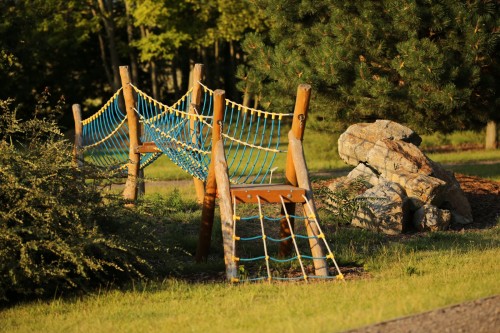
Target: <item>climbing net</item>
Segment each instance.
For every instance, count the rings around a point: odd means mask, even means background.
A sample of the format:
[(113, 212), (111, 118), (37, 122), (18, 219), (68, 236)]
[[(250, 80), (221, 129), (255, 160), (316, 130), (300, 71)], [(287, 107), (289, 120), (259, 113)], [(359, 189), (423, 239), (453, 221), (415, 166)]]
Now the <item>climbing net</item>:
[[(264, 261), (266, 270), (253, 276), (249, 276), (247, 272), (240, 272), (238, 278), (234, 278), (232, 282), (237, 282), (267, 280), (296, 280), (321, 279), (337, 279), (342, 280), (343, 276), (336, 261), (329, 245), (315, 215), (304, 216), (288, 214), (284, 199), (280, 195), (283, 212), (290, 231), (290, 236), (282, 238), (273, 238), (266, 233), (265, 222), (277, 224), (283, 217), (276, 217), (268, 216), (263, 214), (262, 204), (259, 196), (257, 195), (259, 215), (242, 217), (236, 214), (236, 199), (233, 197), (233, 211), (235, 212), (233, 218), (233, 253), (232, 258), (234, 262), (246, 263)], [(332, 261), (337, 272), (336, 276), (322, 276), (307, 274), (306, 269), (306, 261), (321, 260), (328, 260)], [(322, 240), (328, 254), (321, 257), (314, 257), (311, 255), (302, 254), (299, 245), (299, 240), (309, 240), (311, 239)], [(257, 241), (262, 240), (263, 252), (260, 256), (246, 257), (236, 257), (236, 250), (237, 242), (245, 242)], [(294, 246), (295, 253), (291, 257), (285, 258), (279, 258), (269, 255), (269, 243), (278, 243), (286, 241), (291, 239)], [(291, 277), (278, 276), (279, 269), (272, 271), (272, 264), (295, 263), (299, 264), (301, 273), (299, 276)], [(303, 220), (307, 223), (315, 224), (319, 233), (311, 236), (295, 233), (293, 230), (291, 219), (299, 220)], [(253, 221), (258, 221), (260, 225), (260, 234), (252, 235), (245, 237), (237, 236), (237, 222), (247, 224)], [(303, 196), (309, 211), (313, 212), (311, 204), (307, 198)]]
[[(191, 100), (192, 96), (191, 90), (171, 107), (159, 102), (136, 87), (132, 86), (137, 94), (138, 100), (136, 111), (144, 128), (144, 136), (146, 141), (154, 141), (157, 147), (175, 163), (192, 176), (205, 181), (208, 175), (212, 147), (211, 134), (213, 127), (213, 95), (214, 91), (201, 84), (203, 91), (200, 105), (194, 105)], [(291, 118), (293, 114), (274, 113), (250, 108), (226, 99), (221, 135), (224, 142), (226, 158), (228, 165), (230, 181), (235, 184), (242, 183), (263, 183), (267, 179), (278, 154), (283, 152), (280, 139), (283, 119)]]
[[(129, 148), (130, 144), (126, 113), (120, 109), (121, 87), (104, 105), (99, 111), (90, 117), (82, 121), (82, 134), (83, 140), (82, 149), (85, 156), (86, 160), (95, 165), (115, 169), (125, 169), (129, 159)], [(141, 168), (145, 167), (154, 161), (161, 154), (155, 153), (149, 153), (141, 155)]]
[(204, 124), (211, 121), (212, 97), (205, 93), (203, 97), (201, 111), (191, 103), (192, 91), (190, 90), (173, 105), (169, 106), (159, 102), (136, 87), (132, 86), (137, 94), (137, 106), (135, 110), (144, 128), (144, 141), (153, 141), (159, 149), (177, 165), (194, 177), (205, 180), (208, 172), (208, 166), (210, 162), (209, 156), (211, 147), (208, 127)]
[[(293, 118), (293, 113), (274, 113), (247, 107), (227, 99), (226, 98), (221, 134), (224, 144), (230, 182), (234, 184), (243, 184), (264, 183), (267, 179), (277, 158), (278, 154), (285, 152), (282, 148), (281, 133), (284, 120)], [(205, 91), (212, 95), (213, 91), (202, 85)], [(212, 123), (204, 122), (207, 127), (212, 128)]]

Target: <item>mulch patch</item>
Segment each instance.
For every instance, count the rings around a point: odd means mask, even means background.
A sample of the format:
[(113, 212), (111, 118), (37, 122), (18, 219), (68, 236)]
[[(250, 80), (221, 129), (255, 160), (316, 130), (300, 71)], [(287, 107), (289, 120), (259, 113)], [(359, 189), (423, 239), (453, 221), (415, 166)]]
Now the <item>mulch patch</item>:
[(474, 176), (470, 176), (461, 174), (454, 174), (460, 184), (471, 206), (474, 222), (469, 225), (463, 227), (466, 229), (481, 229), (491, 227), (495, 225), (500, 214), (500, 182), (498, 182)]

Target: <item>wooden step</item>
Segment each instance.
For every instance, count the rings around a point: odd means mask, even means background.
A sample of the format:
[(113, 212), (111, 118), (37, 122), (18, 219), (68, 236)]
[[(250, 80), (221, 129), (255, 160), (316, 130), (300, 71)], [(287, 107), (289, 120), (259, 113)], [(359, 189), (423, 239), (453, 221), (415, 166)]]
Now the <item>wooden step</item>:
[(306, 193), (306, 189), (283, 184), (242, 184), (238, 185), (230, 185), (231, 198), (235, 198), (236, 203), (258, 203), (257, 195), (259, 197), (262, 203), (281, 203), (280, 195), (282, 196), (285, 203), (304, 203), (305, 201), (303, 197)]

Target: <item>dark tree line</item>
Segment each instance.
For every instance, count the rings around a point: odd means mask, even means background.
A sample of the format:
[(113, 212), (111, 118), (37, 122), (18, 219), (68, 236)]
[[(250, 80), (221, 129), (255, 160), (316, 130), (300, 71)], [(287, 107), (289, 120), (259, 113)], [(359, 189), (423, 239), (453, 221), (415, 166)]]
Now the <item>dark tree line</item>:
[(130, 65), (133, 81), (156, 98), (168, 102), (183, 94), (190, 84), (190, 71), (194, 63), (205, 63), (206, 81), (211, 87), (225, 89), (229, 97), (253, 106), (290, 111), (297, 83), (308, 83), (313, 86), (312, 123), (319, 128), (336, 131), (353, 122), (384, 118), (403, 122), (423, 132), (478, 128), (487, 125), (492, 133), (500, 116), (499, 82), (500, 78), (499, 60), (500, 6), (495, 0), (388, 0), (366, 1), (300, 0), (4, 0), (0, 4), (3, 19), (0, 25), (0, 99), (15, 98), (23, 110), (30, 110), (36, 95), (48, 87), (54, 99), (64, 94), (67, 104), (82, 103), (86, 110), (94, 110), (120, 85), (118, 65)]

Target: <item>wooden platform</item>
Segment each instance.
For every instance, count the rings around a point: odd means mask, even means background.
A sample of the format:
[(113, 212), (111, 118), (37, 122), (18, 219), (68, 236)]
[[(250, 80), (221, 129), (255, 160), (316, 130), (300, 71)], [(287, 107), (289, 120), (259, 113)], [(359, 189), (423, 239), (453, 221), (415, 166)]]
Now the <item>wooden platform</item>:
[(305, 189), (283, 184), (243, 184), (239, 185), (231, 185), (230, 187), (231, 197), (235, 198), (236, 203), (258, 203), (257, 195), (259, 197), (262, 203), (281, 203), (280, 195), (282, 196), (285, 203), (301, 203), (305, 202), (303, 197), (306, 193)]

